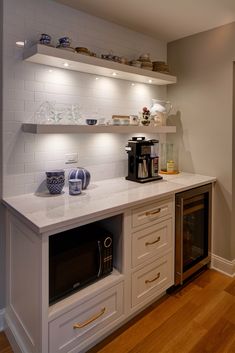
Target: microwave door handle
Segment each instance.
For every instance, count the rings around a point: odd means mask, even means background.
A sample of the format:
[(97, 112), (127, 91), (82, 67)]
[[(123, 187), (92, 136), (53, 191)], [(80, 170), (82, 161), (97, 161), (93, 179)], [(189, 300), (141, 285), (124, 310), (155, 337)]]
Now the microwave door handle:
[(98, 274), (97, 272), (97, 277), (100, 277), (102, 270), (102, 259), (101, 246), (101, 242), (99, 241), (97, 241), (98, 249), (99, 265)]

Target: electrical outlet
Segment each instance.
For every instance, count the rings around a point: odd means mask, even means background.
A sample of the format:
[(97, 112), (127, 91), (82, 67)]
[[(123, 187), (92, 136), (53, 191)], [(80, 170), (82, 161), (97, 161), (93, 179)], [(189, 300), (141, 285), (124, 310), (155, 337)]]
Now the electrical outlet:
[(66, 164), (70, 164), (77, 163), (78, 161), (78, 153), (72, 153), (68, 154), (65, 154), (65, 162)]

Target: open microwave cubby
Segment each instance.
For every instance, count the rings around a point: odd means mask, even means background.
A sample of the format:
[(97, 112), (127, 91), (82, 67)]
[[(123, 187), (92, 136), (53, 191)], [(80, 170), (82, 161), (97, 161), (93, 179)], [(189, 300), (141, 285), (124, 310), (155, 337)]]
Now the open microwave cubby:
[(117, 215), (68, 230), (49, 236), (49, 302), (51, 306), (56, 303), (111, 274), (116, 269), (120, 274), (122, 270), (122, 215)]

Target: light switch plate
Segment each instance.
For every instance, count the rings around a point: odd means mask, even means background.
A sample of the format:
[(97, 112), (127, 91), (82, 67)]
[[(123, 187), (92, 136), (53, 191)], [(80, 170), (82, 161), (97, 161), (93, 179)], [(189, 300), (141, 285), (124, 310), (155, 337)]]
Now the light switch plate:
[(68, 154), (65, 154), (65, 162), (66, 164), (70, 164), (77, 163), (78, 161), (78, 153), (72, 153)]

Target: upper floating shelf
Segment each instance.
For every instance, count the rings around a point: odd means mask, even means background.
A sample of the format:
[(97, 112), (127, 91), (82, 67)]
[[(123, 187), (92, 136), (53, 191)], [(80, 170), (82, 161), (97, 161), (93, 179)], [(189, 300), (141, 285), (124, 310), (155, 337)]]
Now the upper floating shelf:
[(82, 72), (114, 78), (113, 74), (115, 71), (116, 75), (115, 78), (131, 81), (157, 85), (175, 84), (177, 80), (175, 76), (147, 70), (98, 58), (71, 52), (67, 50), (51, 47), (44, 45), (38, 44), (26, 50), (24, 54), (24, 60), (31, 62), (65, 69), (65, 63), (69, 64), (66, 69), (76, 71)]
[(23, 123), (22, 126), (22, 130), (25, 132), (37, 134), (60, 134), (71, 133), (75, 134), (80, 133), (120, 133), (124, 134), (133, 133), (149, 133), (147, 134), (156, 133), (176, 133), (176, 126), (162, 126), (158, 127), (146, 126), (138, 126), (130, 125), (126, 126), (98, 125), (91, 126), (85, 125), (59, 125), (39, 124)]

